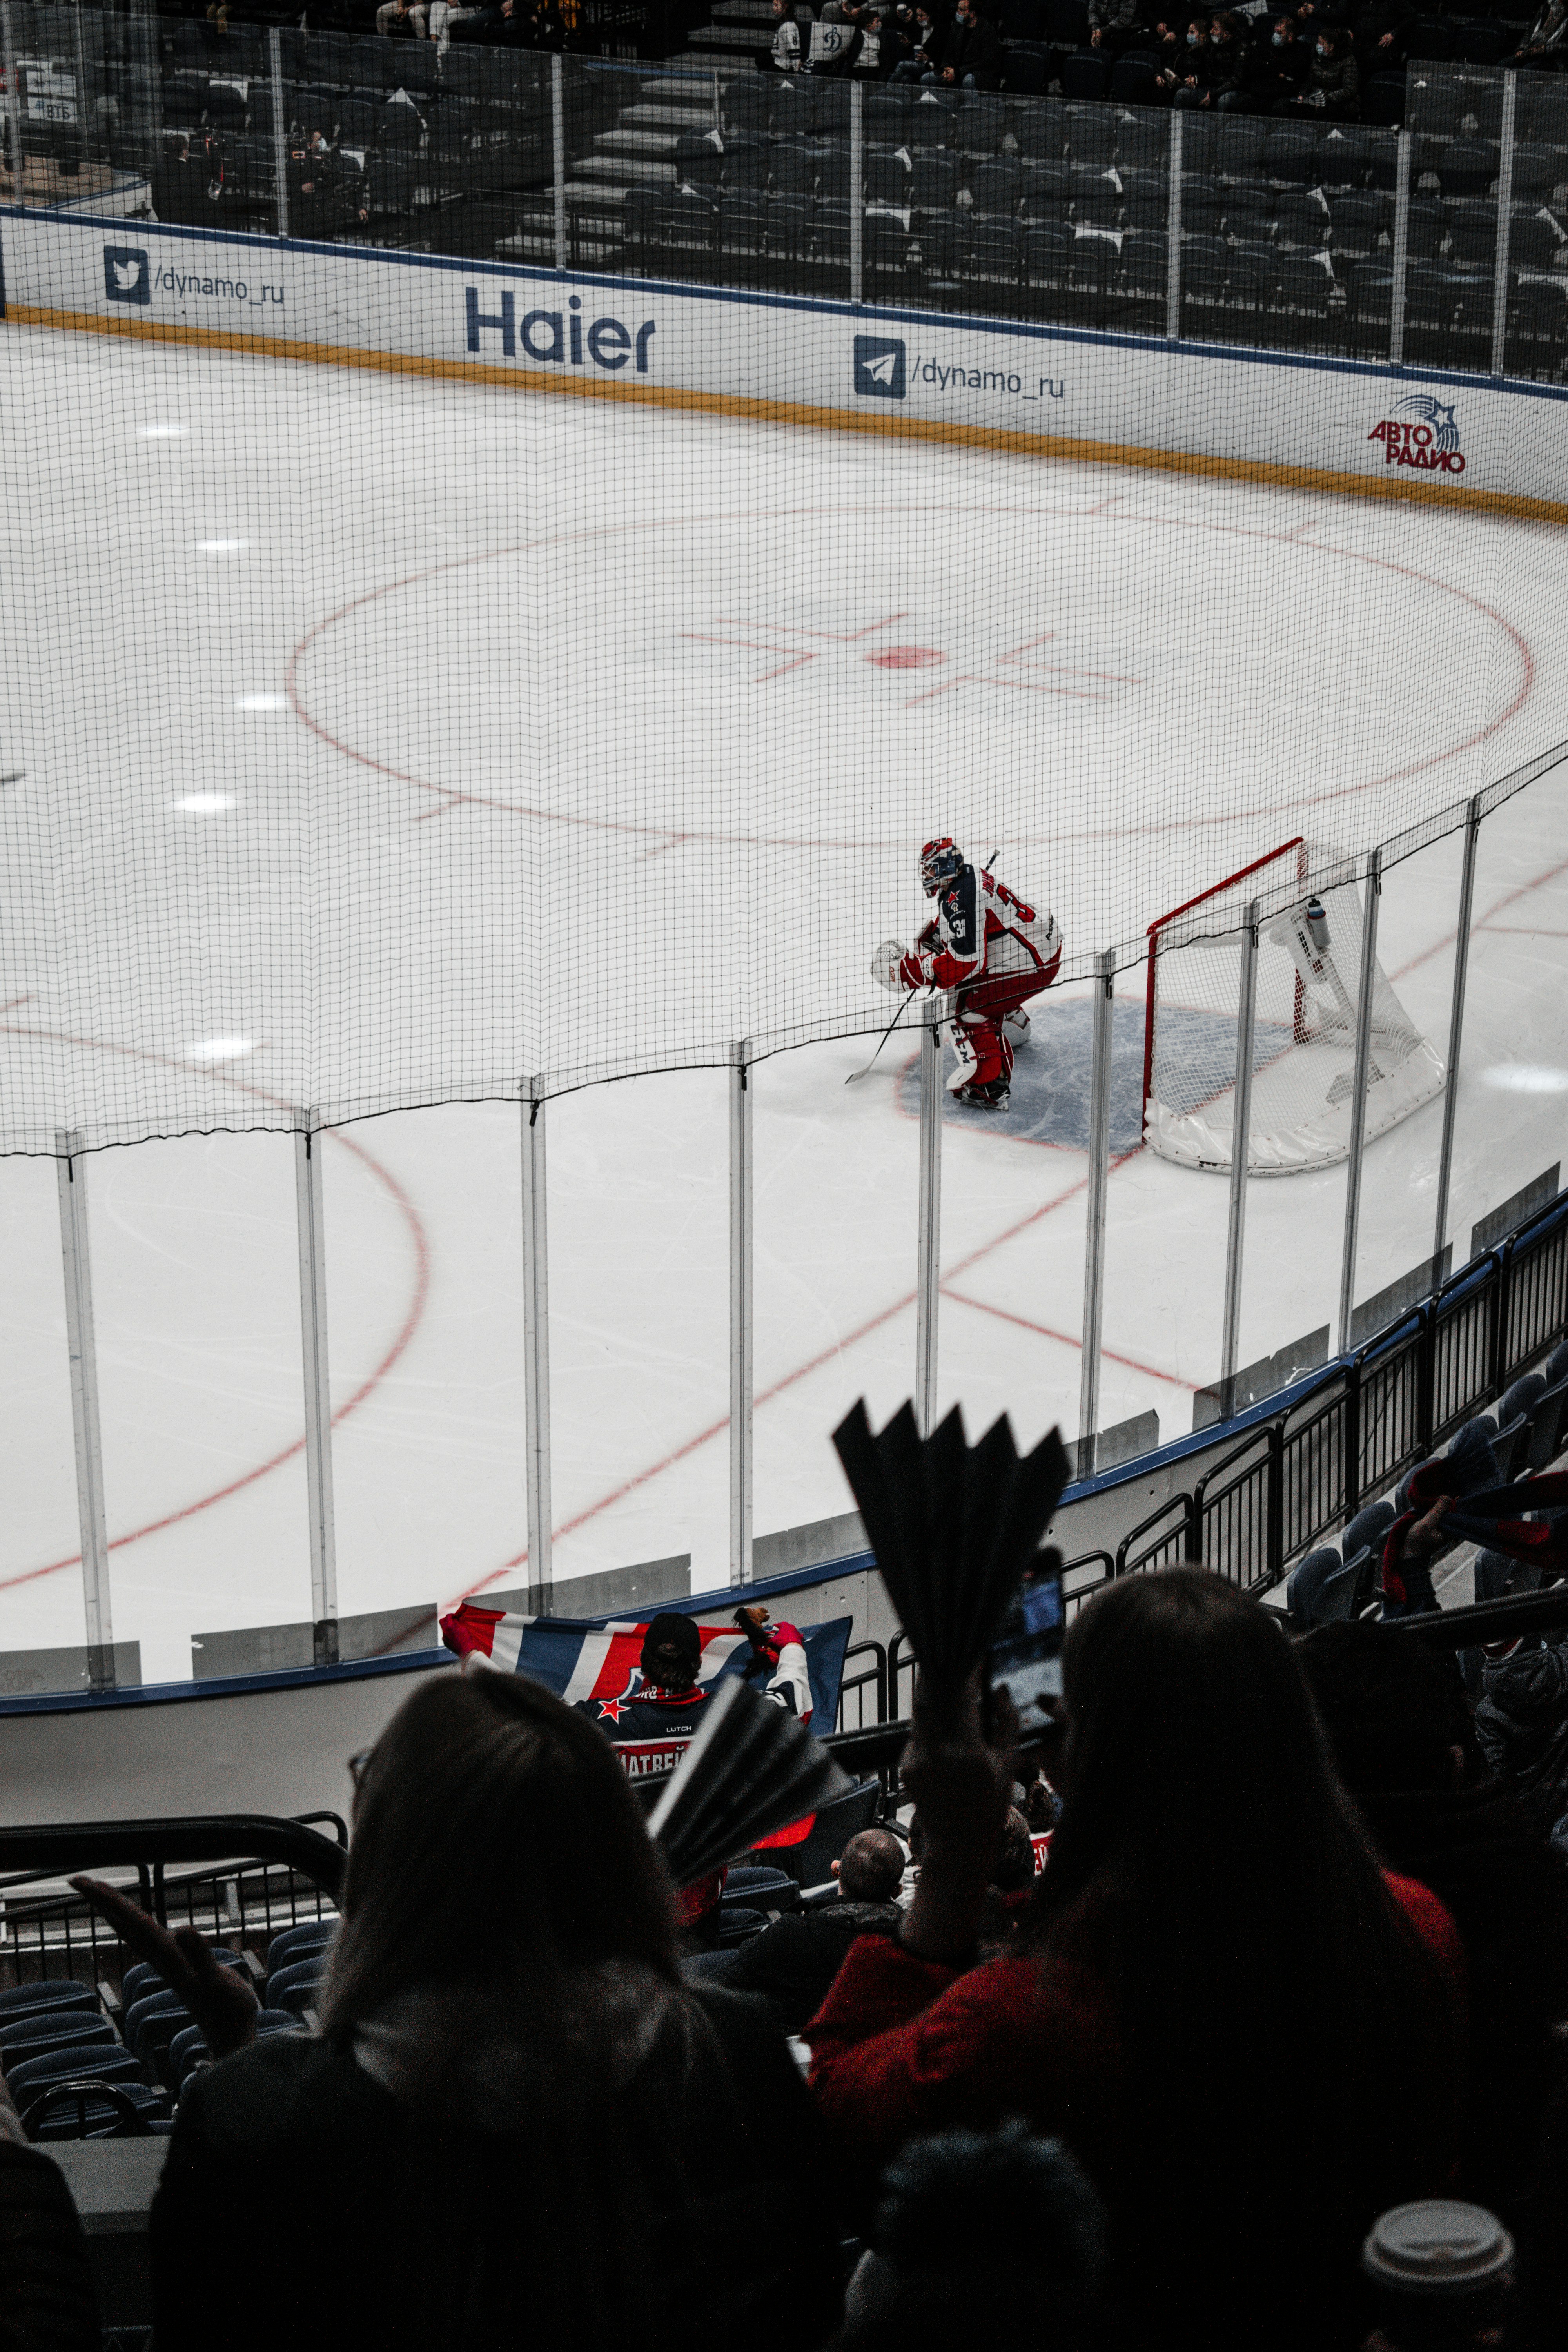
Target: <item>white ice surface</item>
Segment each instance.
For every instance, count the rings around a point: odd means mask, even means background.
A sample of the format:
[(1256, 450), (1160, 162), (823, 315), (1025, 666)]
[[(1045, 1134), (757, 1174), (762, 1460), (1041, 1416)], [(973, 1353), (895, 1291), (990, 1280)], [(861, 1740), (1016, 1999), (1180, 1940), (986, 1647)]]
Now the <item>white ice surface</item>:
[[(1359, 838), (1468, 792), (1568, 733), (1561, 535), (1493, 519), (847, 438), (14, 331), (0, 339), (15, 486), (0, 525), (9, 635), (0, 775), (51, 855), (71, 812), (115, 891), (87, 1031), (23, 982), (0, 991), (0, 1069), (47, 1048), (81, 1076), (156, 1051), (216, 1103), (294, 1090), (293, 1046), (269, 1034), (279, 971), (308, 982), (314, 934), (295, 861), (325, 839), (356, 1018), (324, 1051), (329, 1081), (367, 1036), (417, 1062), (473, 978), (425, 918), (479, 877), (484, 908), (516, 907), (521, 954), (556, 919), (572, 941), (556, 1002), (612, 1048), (655, 1051), (679, 1013), (722, 1021), (737, 977), (776, 970), (807, 1018), (858, 983), (875, 941), (921, 919), (910, 853), (929, 832), (956, 829), (1083, 940), (1112, 900), (1147, 919), (1294, 830)], [(193, 1633), (309, 1617), (291, 1147), (282, 1135), (212, 1135), (101, 1152), (89, 1169), (115, 1627), (153, 1679), (188, 1674)], [(525, 1580), (518, 1110), (495, 1102), (398, 1113), (331, 1136), (325, 1160), (341, 1608), (348, 1612)], [(727, 1568), (725, 1074), (694, 1069), (572, 1093), (548, 1113), (557, 1576), (690, 1551), (700, 1586)], [(916, 1139), (901, 1046), (882, 1076), (846, 1088), (868, 1040), (809, 1045), (755, 1068), (758, 1530), (848, 1507), (826, 1433), (858, 1394), (881, 1416), (912, 1384)], [(1462, 1263), (1473, 1223), (1560, 1158), (1568, 1094), (1568, 833), (1563, 784), (1548, 779), (1489, 823), (1481, 841), (1450, 1227)], [(1086, 1161), (1082, 1150), (953, 1122), (944, 1137), (942, 1389), (980, 1426), (1006, 1406), (1023, 1441), (1078, 1414)], [(54, 1164), (16, 1157), (0, 1163), (0, 1651), (80, 1640), (82, 1624)], [(1173, 1435), (1217, 1370), (1226, 1184), (1134, 1152), (1111, 1181), (1101, 1424), (1154, 1407)], [(1342, 1169), (1250, 1187), (1242, 1362), (1335, 1319), (1344, 1181)], [(1445, 1049), (1459, 844), (1446, 840), (1389, 877), (1381, 956), (1415, 1020)], [(1440, 1102), (1369, 1150), (1355, 1296), (1370, 1297), (1430, 1250)], [(680, 780), (749, 850), (742, 902), (724, 897), (668, 795)], [(522, 769), (568, 824), (446, 804), (442, 790)], [(287, 699), (294, 648), (341, 604), (447, 560), (462, 567), (365, 605), (296, 665), (296, 687), (335, 751)], [(852, 638), (884, 612), (942, 664), (878, 667)], [(815, 660), (764, 684), (754, 647), (707, 641), (748, 630)], [(653, 833), (596, 856), (580, 817), (609, 812)], [(1033, 692), (1058, 652), (1105, 700)], [(603, 560), (605, 521), (658, 558)], [(548, 570), (494, 550), (549, 536)], [(931, 677), (972, 681), (917, 706)], [(662, 928), (618, 934), (616, 908)]]

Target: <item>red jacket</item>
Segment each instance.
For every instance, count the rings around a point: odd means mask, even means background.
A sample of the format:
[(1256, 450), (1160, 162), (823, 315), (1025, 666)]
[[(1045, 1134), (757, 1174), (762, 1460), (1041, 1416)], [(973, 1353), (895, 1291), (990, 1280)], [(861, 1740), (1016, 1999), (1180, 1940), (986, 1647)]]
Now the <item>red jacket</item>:
[[(865, 2167), (880, 2166), (914, 2135), (958, 2126), (987, 2127), (1021, 2114), (1042, 2133), (1060, 2134), (1100, 2186), (1115, 2215), (1131, 2150), (1140, 2137), (1138, 2086), (1130, 2079), (1103, 1972), (1089, 1954), (1007, 1955), (963, 1972), (913, 1957), (888, 1938), (868, 1936), (854, 1943), (816, 2018), (804, 2031), (814, 2054), (810, 2082), (820, 2109), (849, 2157)], [(1387, 1885), (1453, 1988), (1455, 2019), (1462, 2015), (1465, 1972), (1461, 1944), (1447, 1911), (1435, 1895), (1413, 1880), (1386, 1873)], [(1433, 2150), (1430, 2179), (1394, 2184), (1395, 2195), (1438, 2194), (1448, 2184), (1457, 2142), (1459, 2085), (1451, 2085), (1454, 2143)], [(1447, 2086), (1435, 2084), (1439, 2111)]]

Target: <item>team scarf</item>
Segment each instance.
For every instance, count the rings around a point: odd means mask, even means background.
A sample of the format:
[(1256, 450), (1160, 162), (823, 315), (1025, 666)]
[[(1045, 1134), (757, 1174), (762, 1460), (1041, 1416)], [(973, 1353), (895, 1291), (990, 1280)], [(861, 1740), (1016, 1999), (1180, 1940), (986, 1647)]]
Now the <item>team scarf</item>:
[[(1568, 1573), (1568, 1517), (1553, 1519), (1528, 1518), (1526, 1513), (1568, 1511), (1568, 1474), (1558, 1471), (1458, 1497), (1442, 1521), (1445, 1540), (1458, 1539), (1540, 1568), (1543, 1582)], [(1443, 1474), (1454, 1475), (1447, 1457), (1424, 1463), (1411, 1478), (1409, 1491), (1412, 1505), (1389, 1531), (1384, 1554), (1383, 1580), (1385, 1600), (1401, 1604), (1408, 1598), (1400, 1554), (1405, 1532), (1431, 1504), (1451, 1489)]]

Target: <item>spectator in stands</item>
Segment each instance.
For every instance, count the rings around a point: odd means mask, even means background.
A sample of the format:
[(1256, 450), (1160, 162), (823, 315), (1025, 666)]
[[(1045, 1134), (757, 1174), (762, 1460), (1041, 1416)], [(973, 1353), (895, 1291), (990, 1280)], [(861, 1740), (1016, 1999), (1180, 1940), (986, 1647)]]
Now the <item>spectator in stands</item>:
[(922, 82), (938, 79), (945, 55), (951, 19), (937, 12), (938, 0), (931, 7), (917, 5), (913, 11), (913, 46), (910, 58), (895, 68), (892, 80)]
[(1173, 97), (1176, 107), (1230, 111), (1243, 110), (1247, 102), (1245, 85), (1247, 73), (1249, 50), (1238, 17), (1227, 11), (1215, 16), (1210, 21), (1204, 44), (1198, 48), (1194, 70)]
[(773, 68), (784, 72), (799, 72), (802, 62), (802, 47), (800, 27), (795, 18), (794, 0), (772, 0), (772, 12), (774, 27), (768, 58)]
[(7, 2352), (100, 2352), (103, 2339), (82, 2229), (69, 2191), (57, 2164), (28, 2144), (4, 2079), (0, 2074), (0, 2340)]
[(413, 0), (384, 0), (376, 10), (375, 29), (378, 35), (384, 37), (424, 37), (427, 27), (426, 7), (413, 5)]
[(1279, 101), (1273, 110), (1278, 114), (1317, 112), (1338, 120), (1355, 119), (1360, 111), (1360, 72), (1349, 33), (1320, 18), (1309, 34), (1311, 50), (1307, 84), (1298, 96)]
[(1322, 1626), (1300, 1642), (1299, 1654), (1338, 1769), (1390, 1867), (1430, 1888), (1449, 1909), (1465, 1947), (1469, 1994), (1469, 2074), (1463, 2153), (1464, 2188), (1479, 2201), (1516, 2223), (1531, 2187), (1543, 2098), (1552, 2076), (1553, 2027), (1568, 2014), (1568, 1865), (1553, 1854), (1510, 1792), (1496, 1779), (1468, 1784), (1466, 1706), (1454, 1657), (1393, 1626), (1360, 1622)]
[(1512, 1791), (1535, 1828), (1545, 1837), (1560, 1832), (1568, 1816), (1568, 1638), (1548, 1644), (1536, 1636), (1488, 1649), (1475, 1718), (1476, 1736), (1489, 1767)]
[(1156, 84), (1161, 90), (1172, 96), (1180, 89), (1199, 87), (1198, 71), (1212, 19), (1205, 15), (1194, 15), (1183, 24), (1173, 20), (1155, 27), (1162, 63)]
[(1104, 2206), (1060, 2142), (1036, 2138), (1017, 2121), (991, 2134), (953, 2131), (913, 2142), (885, 2174), (870, 2244), (850, 2283), (841, 2352), (946, 2352), (969, 2344), (1014, 2344), (1034, 2352), (1072, 2352), (1098, 2338), (1108, 2236)]
[(1117, 1581), (1087, 1605), (1064, 1645), (1064, 1811), (1015, 1957), (968, 1967), (1012, 1780), (1011, 1759), (982, 1736), (978, 1685), (938, 1715), (920, 1690), (904, 1776), (928, 1835), (925, 1863), (897, 1946), (877, 1937), (854, 1946), (808, 2035), (816, 2097), (845, 2147), (866, 2164), (884, 2160), (937, 2117), (985, 2128), (1014, 2114), (1062, 2137), (1108, 2200), (1119, 2284), (1134, 2330), (1163, 2348), (1227, 2344), (1320, 2348), (1340, 2340), (1353, 2299), (1362, 2235), (1388, 2205), (1442, 2190), (1456, 2158), (1462, 2035), (1462, 1958), (1452, 1920), (1425, 1887), (1383, 1873), (1333, 1773), (1298, 1662), (1268, 1614), (1219, 1578), (1184, 1569)]
[(812, 27), (805, 71), (815, 76), (841, 77), (850, 74), (861, 48), (861, 35), (847, 0), (827, 0)]
[(1147, 37), (1147, 27), (1144, 0), (1087, 0), (1089, 46), (1113, 58), (1129, 47), (1139, 45)]
[(921, 35), (916, 11), (903, 0), (900, 0), (884, 20), (882, 30), (882, 63), (884, 78), (889, 80), (919, 79), (919, 68), (911, 77), (905, 69), (914, 63)]
[(1249, 52), (1244, 87), (1248, 110), (1268, 114), (1301, 93), (1310, 71), (1310, 50), (1293, 16), (1287, 14), (1273, 21), (1267, 38), (1253, 45)]
[[(208, 2352), (218, 2309), (226, 2347), (276, 2352), (281, 2315), (306, 2313), (319, 2341), (397, 2352), (511, 2343), (600, 2350), (635, 2323), (637, 2347), (798, 2349), (821, 2340), (837, 2310), (837, 2239), (824, 2210), (823, 2147), (786, 2047), (751, 2003), (681, 1984), (671, 1891), (625, 1778), (594, 1727), (529, 1678), (486, 1672), (430, 1676), (399, 1709), (367, 1760), (356, 1794), (339, 1932), (321, 1996), (319, 2035), (268, 2037), (201, 2076), (182, 2101), (153, 2216), (153, 2302), (159, 2352)], [(689, 2292), (721, 2244), (745, 2243), (747, 2259), (717, 2296)]]
[(959, 0), (953, 29), (940, 76), (941, 82), (979, 90), (999, 90), (1005, 55), (996, 27), (979, 11), (978, 0)]
[(784, 1915), (734, 1951), (698, 1955), (685, 1964), (688, 1979), (764, 1996), (775, 2023), (786, 2033), (798, 2034), (820, 2006), (855, 1937), (863, 1934), (896, 1935), (904, 1916), (897, 1900), (906, 1859), (900, 1839), (887, 1830), (873, 1829), (852, 1837), (834, 1868), (838, 1879), (838, 1898), (811, 1910)]
[(1511, 58), (1503, 60), (1503, 67), (1521, 67), (1533, 70), (1556, 70), (1568, 63), (1568, 0), (1546, 0), (1521, 47)]
[[(1359, 62), (1365, 72), (1402, 72), (1408, 58), (1416, 18), (1407, 0), (1371, 0), (1356, 18), (1352, 28)], [(1568, 14), (1568, 0), (1564, 0), (1565, 14)]]
[(1061, 1810), (1059, 1796), (1042, 1769), (1038, 1758), (1025, 1758), (1020, 1764), (1021, 1778), (1015, 1793), (1015, 1801), (1022, 1811), (1031, 1832), (1039, 1833), (1054, 1831)]

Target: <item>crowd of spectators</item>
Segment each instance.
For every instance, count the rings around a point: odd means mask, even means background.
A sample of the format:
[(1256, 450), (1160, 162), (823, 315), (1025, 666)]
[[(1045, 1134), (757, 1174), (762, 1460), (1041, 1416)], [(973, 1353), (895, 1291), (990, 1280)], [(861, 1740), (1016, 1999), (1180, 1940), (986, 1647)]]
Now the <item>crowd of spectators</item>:
[[(1463, 2198), (1487, 2208), (1513, 2243), (1507, 2346), (1544, 2352), (1568, 2331), (1568, 1855), (1552, 1835), (1568, 1803), (1568, 1643), (1510, 1643), (1476, 1699), (1456, 1658), (1405, 1625), (1361, 1620), (1291, 1637), (1279, 1615), (1200, 1569), (1120, 1580), (1081, 1610), (1066, 1642), (1061, 1713), (1025, 1759), (973, 1680), (955, 1699), (920, 1687), (894, 1808), (843, 1847), (832, 1892), (727, 1949), (705, 1949), (666, 1874), (613, 1733), (522, 1675), (465, 1668), (424, 1682), (355, 1768), (356, 1798), (339, 1923), (308, 2032), (258, 2035), (256, 1995), (189, 1927), (171, 1934), (99, 1881), (73, 1883), (200, 2021), (211, 2058), (180, 2096), (152, 2220), (157, 2352), (227, 2347), (273, 2352), (282, 2315), (306, 2315), (321, 2337), (407, 2352), (515, 2343), (880, 2352), (1015, 2337), (1041, 2352), (1341, 2352), (1414, 2347), (1372, 2303), (1362, 2248), (1378, 2217), (1415, 2200)], [(58, 2177), (0, 2103), (0, 2248), (17, 2352), (71, 2352), (96, 2340), (80, 2240)], [(650, 1626), (642, 1664), (658, 1738), (686, 1738), (696, 1625), (670, 1612)], [(1389, 1536), (1384, 1582), (1415, 1611), (1428, 1599), (1447, 1500), (1407, 1511)]]
[[(1159, 13), (1160, 0), (1087, 0), (1087, 49), (1097, 59), (1142, 61), (1149, 70), (1136, 91), (1137, 103), (1342, 121), (1360, 119), (1363, 83), (1369, 75), (1399, 74), (1412, 57), (1420, 57), (1427, 20), (1411, 0), (1296, 0), (1276, 11), (1258, 0), (1239, 7)], [(889, 0), (773, 0), (775, 31), (765, 62), (776, 69), (994, 91), (1012, 85), (1018, 59), (1019, 11), (1010, 11), (1007, 26), (1016, 46), (1005, 46), (992, 0), (931, 0), (925, 5)], [(1568, 61), (1568, 0), (1546, 0), (1512, 62), (1540, 70)], [(1058, 48), (1047, 69), (1060, 74), (1064, 60)]]

